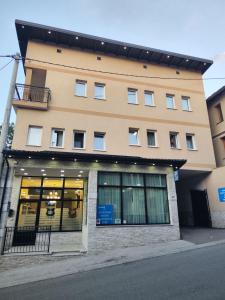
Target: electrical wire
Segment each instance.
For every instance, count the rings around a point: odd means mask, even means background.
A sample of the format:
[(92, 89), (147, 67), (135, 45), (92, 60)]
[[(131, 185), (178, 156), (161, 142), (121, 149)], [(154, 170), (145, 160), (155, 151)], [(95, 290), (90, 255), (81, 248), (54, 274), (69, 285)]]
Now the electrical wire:
[[(55, 66), (62, 67), (79, 70), (99, 73), (113, 75), (129, 77), (142, 78), (150, 79), (169, 80), (197, 81), (216, 80), (225, 80), (225, 77), (214, 77), (196, 78), (192, 78), (172, 77), (167, 77), (155, 76), (141, 75), (125, 73), (121, 73), (115, 72), (105, 71), (94, 69), (87, 68), (74, 66), (57, 63), (35, 59), (33, 58), (23, 57), (21, 56), (17, 59), (25, 61), (32, 61), (36, 62)], [(0, 55), (0, 57), (11, 57), (12, 59), (16, 59), (14, 55)]]
[(0, 68), (0, 72), (1, 71), (9, 65), (14, 59), (12, 58), (11, 60)]

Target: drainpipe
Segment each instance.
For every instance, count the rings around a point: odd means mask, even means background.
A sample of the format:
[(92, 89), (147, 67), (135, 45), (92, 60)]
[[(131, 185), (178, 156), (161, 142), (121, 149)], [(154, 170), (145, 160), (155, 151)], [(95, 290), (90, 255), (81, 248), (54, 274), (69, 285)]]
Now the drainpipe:
[[(2, 194), (1, 200), (0, 211), (0, 225), (1, 223), (2, 217), (2, 213), (4, 201), (6, 191), (7, 183), (9, 172), (9, 163), (7, 157), (4, 157), (2, 172), (3, 172), (4, 165), (5, 161), (7, 165), (6, 174), (4, 180), (4, 184)], [(0, 228), (1, 230), (1, 225)]]

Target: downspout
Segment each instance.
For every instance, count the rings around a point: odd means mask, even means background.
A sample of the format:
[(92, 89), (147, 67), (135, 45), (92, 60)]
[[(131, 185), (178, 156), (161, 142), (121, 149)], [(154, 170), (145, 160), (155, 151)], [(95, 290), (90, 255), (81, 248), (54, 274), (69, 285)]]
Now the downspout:
[[(4, 201), (6, 190), (8, 178), (9, 172), (9, 163), (7, 158), (5, 155), (4, 160), (5, 163), (6, 161), (7, 167), (5, 178), (3, 189), (1, 201), (0, 212), (0, 222), (1, 220), (3, 207)], [(3, 166), (4, 168), (4, 165)]]

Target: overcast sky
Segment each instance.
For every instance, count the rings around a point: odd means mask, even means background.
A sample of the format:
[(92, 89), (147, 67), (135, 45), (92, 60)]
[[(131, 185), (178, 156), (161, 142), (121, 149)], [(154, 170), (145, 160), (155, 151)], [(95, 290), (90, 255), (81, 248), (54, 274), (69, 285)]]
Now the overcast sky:
[[(213, 59), (215, 64), (204, 74), (204, 77), (225, 77), (225, 0), (110, 0), (65, 0), (61, 1), (53, 0), (31, 0), (27, 1), (23, 0), (18, 1), (12, 0), (2, 2), (0, 10), (0, 54), (12, 54), (19, 50), (14, 23), (15, 19), (19, 19), (95, 35), (124, 41), (160, 49), (206, 58)], [(4, 105), (7, 97), (8, 89), (12, 68), (12, 63), (0, 72), (0, 123), (3, 119), (3, 115)], [(213, 81), (205, 81), (204, 85), (206, 97), (223, 85), (225, 85), (225, 80), (217, 80)], [(20, 66), (17, 82), (23, 82), (23, 71)], [(0, 68), (10, 59), (0, 58)], [(12, 117), (14, 120), (14, 113)]]

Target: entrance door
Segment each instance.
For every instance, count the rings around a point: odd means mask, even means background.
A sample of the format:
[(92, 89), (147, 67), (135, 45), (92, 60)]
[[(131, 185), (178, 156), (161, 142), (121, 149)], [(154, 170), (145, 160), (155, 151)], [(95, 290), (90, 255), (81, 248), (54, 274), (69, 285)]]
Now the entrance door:
[(194, 221), (194, 225), (196, 226), (203, 227), (211, 227), (211, 221), (209, 209), (208, 202), (207, 192), (205, 191), (197, 190), (193, 190), (191, 191), (192, 207)]

